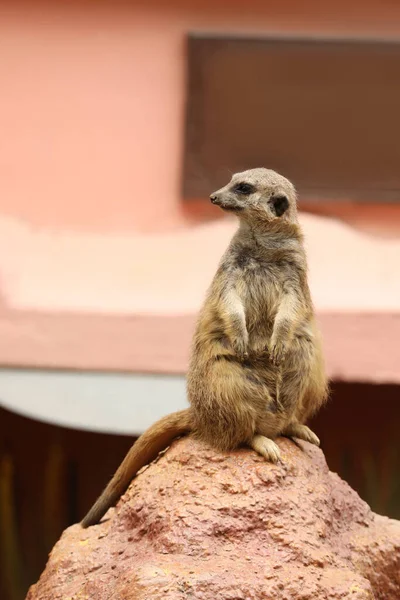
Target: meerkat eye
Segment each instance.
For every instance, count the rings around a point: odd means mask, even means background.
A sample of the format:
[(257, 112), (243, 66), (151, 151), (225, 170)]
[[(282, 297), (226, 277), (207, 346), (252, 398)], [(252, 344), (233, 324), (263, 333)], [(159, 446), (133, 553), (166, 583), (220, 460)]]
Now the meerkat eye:
[(255, 190), (254, 186), (248, 183), (242, 182), (240, 182), (234, 186), (233, 191), (240, 194), (244, 195), (248, 195), (253, 194)]
[(289, 201), (286, 195), (282, 194), (278, 194), (276, 195), (271, 197), (270, 202), (271, 206), (277, 217), (281, 216), (286, 212), (289, 207)]

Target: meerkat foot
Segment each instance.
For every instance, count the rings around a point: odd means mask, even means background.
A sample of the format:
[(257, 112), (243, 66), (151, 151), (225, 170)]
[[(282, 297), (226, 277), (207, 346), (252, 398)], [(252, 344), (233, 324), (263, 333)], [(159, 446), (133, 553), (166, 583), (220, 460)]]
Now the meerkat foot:
[(272, 440), (262, 435), (255, 435), (249, 444), (252, 449), (262, 456), (267, 460), (271, 462), (276, 463), (280, 460), (280, 452), (279, 448), (276, 443)]
[(286, 435), (290, 437), (295, 437), (302, 440), (306, 441), (317, 446), (320, 446), (320, 440), (316, 435), (310, 428), (305, 425), (296, 423), (290, 425), (284, 430), (283, 435)]

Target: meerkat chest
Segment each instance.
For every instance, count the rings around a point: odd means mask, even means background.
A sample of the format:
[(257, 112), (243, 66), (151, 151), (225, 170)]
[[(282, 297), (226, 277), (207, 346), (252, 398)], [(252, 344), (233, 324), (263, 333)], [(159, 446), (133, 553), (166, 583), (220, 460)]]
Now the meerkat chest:
[(239, 292), (244, 301), (247, 312), (253, 313), (256, 320), (260, 317), (264, 319), (269, 316), (273, 317), (281, 300), (285, 281), (285, 275), (282, 269), (277, 265), (272, 262), (255, 258), (250, 258), (245, 268), (243, 268), (240, 277), (238, 278), (239, 286)]

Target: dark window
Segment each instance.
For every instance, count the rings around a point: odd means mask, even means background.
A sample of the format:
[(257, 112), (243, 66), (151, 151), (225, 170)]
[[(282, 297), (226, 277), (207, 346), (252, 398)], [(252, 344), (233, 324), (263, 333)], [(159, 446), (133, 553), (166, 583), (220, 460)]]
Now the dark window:
[(259, 166), (271, 167), (291, 179), (306, 198), (400, 202), (400, 43), (392, 42), (356, 40), (277, 39), (231, 38), (208, 36), (190, 36), (188, 42), (188, 78), (184, 178), (184, 198), (202, 198), (228, 181), (232, 172)]

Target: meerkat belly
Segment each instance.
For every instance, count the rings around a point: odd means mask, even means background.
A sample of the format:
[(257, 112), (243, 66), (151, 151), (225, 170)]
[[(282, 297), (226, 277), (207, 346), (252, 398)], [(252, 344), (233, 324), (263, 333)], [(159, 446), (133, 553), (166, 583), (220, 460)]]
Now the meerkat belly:
[(275, 316), (278, 308), (282, 293), (282, 285), (273, 270), (267, 267), (260, 267), (248, 271), (244, 277), (242, 293), (245, 308), (247, 329), (249, 334), (249, 350), (258, 353), (265, 350), (271, 338)]

